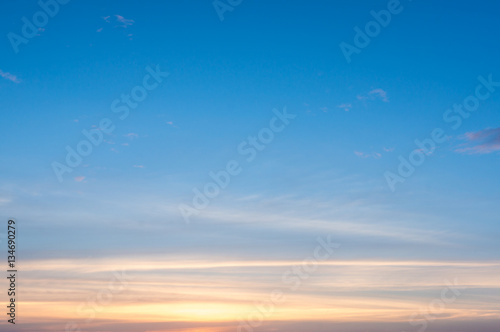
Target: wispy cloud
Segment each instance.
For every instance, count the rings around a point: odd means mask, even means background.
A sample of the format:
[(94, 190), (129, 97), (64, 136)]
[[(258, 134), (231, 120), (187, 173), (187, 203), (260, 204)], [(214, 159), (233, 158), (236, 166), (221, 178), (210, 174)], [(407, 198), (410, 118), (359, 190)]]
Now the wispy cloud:
[(354, 154), (359, 157), (362, 158), (372, 158), (379, 159), (381, 158), (381, 154), (376, 152), (370, 153), (366, 153), (358, 151), (354, 151)]
[(81, 181), (85, 180), (85, 176), (78, 176), (73, 179), (77, 182), (83, 182)]
[(344, 103), (339, 105), (336, 107), (344, 109), (346, 111), (350, 111), (351, 107), (352, 109), (352, 104), (348, 103)]
[[(114, 26), (116, 27), (120, 27), (125, 28), (132, 25), (136, 22), (135, 21), (131, 19), (127, 19), (124, 17), (120, 15), (114, 15), (112, 16), (106, 16), (101, 18), (107, 23), (112, 23), (113, 17), (114, 19), (114, 23), (115, 22), (119, 24)], [(98, 29), (97, 28), (97, 32), (101, 32), (103, 29), (102, 27)], [(130, 40), (131, 38), (132, 34), (129, 34), (128, 36)]]
[(11, 199), (10, 198), (0, 197), (0, 205), (5, 205), (11, 202)]
[(173, 121), (169, 121), (165, 123), (168, 124), (168, 125), (173, 127), (176, 128), (180, 128), (176, 125), (175, 125)]
[(117, 22), (121, 23), (120, 27), (126, 28), (126, 27), (131, 25), (134, 24), (134, 20), (124, 18), (123, 16), (119, 15), (114, 15), (117, 21)]
[(466, 133), (462, 138), (466, 143), (462, 145), (463, 147), (454, 150), (459, 153), (472, 154), (486, 154), (500, 151), (500, 128), (488, 128), (480, 131)]
[(385, 102), (389, 102), (388, 98), (387, 97), (387, 92), (379, 88), (380, 89), (374, 89), (369, 92), (369, 95), (374, 95), (378, 96), (381, 100)]
[(139, 137), (139, 135), (135, 133), (129, 133), (123, 136), (127, 137), (131, 139), (134, 139)]
[(372, 100), (379, 99), (383, 101), (384, 102), (389, 102), (386, 91), (382, 89), (378, 88), (370, 91), (369, 91), (367, 95), (362, 94), (358, 95), (357, 94), (357, 99), (361, 101), (366, 100)]
[(21, 82), (19, 78), (16, 76), (8, 72), (5, 72), (0, 69), (0, 77), (4, 78), (5, 79), (9, 80), (15, 83), (19, 83)]
[[(437, 295), (443, 290), (443, 276), (466, 275), (469, 292), (460, 306), (451, 306), (444, 311), (449, 318), (486, 317), (499, 316), (495, 304), (499, 283), (495, 277), (499, 271), (498, 261), (473, 262), (460, 262), (441, 260), (383, 260), (343, 259), (336, 257), (328, 261), (316, 262), (313, 271), (303, 276), (314, 276), (297, 291), (293, 291), (292, 285), (282, 277), (284, 272), (293, 271), (293, 280), (301, 281), (304, 263), (303, 259), (285, 260), (260, 260), (198, 254), (179, 257), (175, 255), (151, 255), (141, 260), (127, 256), (101, 257), (91, 260), (84, 258), (26, 260), (23, 266), (26, 272), (25, 280), (31, 291), (26, 296), (27, 307), (23, 310), (28, 317), (35, 316), (50, 303), (52, 309), (42, 312), (48, 319), (74, 320), (76, 310), (96, 308), (89, 304), (101, 290), (108, 290), (113, 294), (108, 280), (111, 275), (121, 293), (105, 304), (106, 310), (99, 311), (94, 326), (98, 326), (98, 330), (110, 330), (104, 325), (123, 321), (132, 323), (131, 312), (144, 315), (140, 322), (141, 329), (124, 328), (119, 331), (145, 331), (144, 325), (150, 322), (168, 321), (168, 328), (159, 330), (159, 324), (146, 331), (213, 332), (237, 331), (236, 325), (231, 330), (221, 329), (200, 328), (201, 324), (235, 322), (247, 316), (254, 303), (270, 303), (264, 295), (271, 289), (277, 289), (286, 294), (286, 299), (273, 314), (268, 331), (330, 331), (312, 328), (298, 329), (273, 328), (275, 321), (289, 321), (292, 316), (296, 325), (299, 319), (303, 321), (356, 322), (396, 321), (405, 322), (423, 300), (417, 292), (422, 291)], [(52, 293), (51, 302), (44, 298), (47, 282), (54, 282), (54, 278), (63, 292)], [(172, 328), (173, 324), (181, 321), (190, 322), (192, 328)], [(325, 288), (337, 296), (333, 300), (325, 296)], [(457, 289), (464, 287), (460, 277), (455, 284)], [(347, 329), (350, 331), (376, 331), (371, 328), (363, 329)], [(376, 330), (381, 331), (398, 330), (394, 328)], [(49, 279), (46, 273), (56, 276)], [(493, 329), (475, 331), (495, 331)], [(345, 327), (336, 330), (346, 331)], [(80, 318), (83, 327), (84, 318)], [(238, 278), (240, 274), (247, 277)]]

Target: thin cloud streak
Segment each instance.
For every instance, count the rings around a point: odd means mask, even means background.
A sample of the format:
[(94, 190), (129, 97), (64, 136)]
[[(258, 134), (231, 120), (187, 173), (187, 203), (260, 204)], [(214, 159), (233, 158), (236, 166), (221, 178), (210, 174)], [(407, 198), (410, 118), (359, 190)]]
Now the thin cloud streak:
[(126, 27), (131, 25), (135, 23), (135, 21), (131, 19), (127, 19), (120, 15), (113, 15), (115, 16), (117, 21), (121, 23), (121, 27), (126, 28)]
[(5, 72), (0, 69), (0, 77), (6, 79), (15, 83), (20, 83), (21, 81), (18, 77), (8, 72)]
[[(34, 260), (26, 261), (23, 265), (24, 271), (47, 271), (64, 269), (85, 273), (106, 272), (127, 269), (125, 270), (143, 271), (189, 269), (208, 269), (234, 267), (286, 267), (302, 264), (302, 260), (295, 261), (291, 260), (272, 260), (268, 261), (258, 260), (259, 261), (250, 260), (246, 261), (242, 260), (227, 261), (221, 260), (217, 261), (208, 257), (204, 260), (189, 260), (185, 258), (180, 260), (173, 257), (161, 256), (151, 260), (131, 263), (130, 256), (120, 258), (106, 258), (94, 259), (92, 263), (84, 264), (89, 260), (85, 259), (74, 259), (70, 260), (62, 259)], [(335, 260), (333, 261), (323, 261), (316, 263), (320, 266), (343, 266), (366, 267), (453, 267), (473, 268), (484, 267), (500, 268), (500, 261), (473, 262), (473, 261), (462, 262), (458, 261), (413, 261), (405, 260), (393, 261), (383, 260), (378, 261), (368, 260)]]
[(489, 128), (474, 132), (469, 132), (464, 135), (462, 139), (466, 141), (465, 147), (459, 148), (454, 151), (464, 154), (487, 154), (496, 152), (500, 151), (500, 128)]
[(387, 92), (382, 89), (378, 88), (380, 89), (374, 89), (369, 92), (369, 95), (375, 95), (379, 97), (383, 102), (389, 102), (387, 95)]

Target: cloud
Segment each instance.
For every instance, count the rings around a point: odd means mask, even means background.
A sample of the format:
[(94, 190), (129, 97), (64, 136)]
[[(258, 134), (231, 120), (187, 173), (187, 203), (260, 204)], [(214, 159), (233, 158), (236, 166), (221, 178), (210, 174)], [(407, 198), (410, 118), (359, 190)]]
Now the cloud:
[(121, 23), (120, 27), (126, 28), (128, 26), (133, 24), (134, 22), (134, 20), (129, 19), (125, 19), (123, 16), (119, 15), (114, 15), (116, 18), (117, 22)]
[[(133, 25), (135, 22), (135, 21), (131, 19), (127, 19), (120, 15), (113, 15), (114, 18), (116, 23), (118, 23), (119, 24), (114, 27), (119, 27), (126, 28), (129, 26)], [(110, 16), (106, 16), (101, 18), (107, 23), (111, 23), (112, 17)], [(96, 31), (100, 33), (103, 29), (104, 28), (100, 28)], [(132, 35), (129, 35), (129, 39), (131, 36)]]
[(388, 148), (384, 147), (383, 150), (386, 152), (393, 152), (394, 151), (394, 147)]
[(420, 152), (424, 154), (430, 156), (428, 155), (432, 155), (435, 152), (436, 148), (437, 147), (433, 147), (429, 149), (425, 149), (419, 148), (421, 149), (415, 149), (414, 151)]
[(470, 154), (486, 154), (500, 151), (500, 127), (498, 128), (489, 128), (482, 130), (474, 132), (469, 132), (464, 135), (462, 139), (467, 142), (461, 146), (465, 146), (454, 150), (459, 153)]
[(352, 104), (348, 103), (344, 103), (339, 105), (336, 107), (344, 109), (346, 111), (350, 111), (351, 107), (352, 109)]
[[(42, 312), (48, 319), (66, 321), (73, 319), (77, 307), (86, 299), (95, 299), (104, 289), (110, 289), (110, 281), (116, 281), (116, 294), (100, 313), (94, 325), (101, 330), (110, 330), (103, 325), (125, 321), (130, 312), (148, 313), (138, 329), (123, 328), (118, 331), (212, 332), (237, 331), (236, 326), (231, 330), (200, 328), (200, 324), (234, 322), (240, 317), (248, 317), (249, 310), (253, 311), (257, 302), (269, 304), (269, 296), (274, 289), (282, 291), (286, 299), (265, 323), (270, 327), (259, 331), (291, 332), (296, 331), (329, 332), (334, 321), (343, 323), (334, 330), (355, 332), (366, 331), (402, 331), (402, 328), (372, 329), (374, 322), (383, 322), (391, 318), (406, 324), (407, 318), (419, 308), (418, 303), (429, 303), (430, 299), (418, 291), (439, 295), (446, 286), (442, 284), (457, 275), (455, 282), (457, 290), (467, 285), (468, 296), (460, 297), (460, 306), (452, 306), (440, 313), (449, 313), (461, 318), (491, 316), (498, 313), (494, 301), (498, 293), (498, 282), (494, 277), (499, 272), (498, 261), (488, 261), (479, 263), (465, 261), (383, 260), (341, 259), (337, 256), (329, 260), (315, 262), (313, 271), (302, 269), (305, 279), (299, 279), (297, 271), (291, 275), (300, 283), (308, 281), (296, 292), (282, 278), (282, 274), (304, 265), (306, 255), (314, 255), (313, 247), (294, 260), (280, 260), (234, 259), (218, 255), (150, 255), (141, 261), (125, 255), (106, 256), (95, 259), (80, 258), (64, 259), (30, 259), (25, 261), (26, 281), (33, 290), (25, 295), (28, 304), (24, 310), (26, 317), (35, 317), (50, 303), (41, 295), (47, 286), (46, 282), (56, 282), (63, 291), (51, 295), (52, 307)], [(168, 320), (168, 327), (161, 329), (159, 325), (147, 329), (143, 328), (150, 320), (158, 322)], [(293, 314), (294, 328), (272, 328), (273, 324), (289, 321)], [(190, 322), (191, 329), (171, 328), (177, 321)], [(360, 321), (366, 322), (365, 328), (346, 328), (346, 322), (358, 323)], [(311, 322), (311, 326), (296, 327), (299, 319)], [(473, 329), (478, 332), (497, 331), (494, 329)], [(458, 331), (459, 329), (436, 329), (432, 331)], [(163, 293), (157, 289), (169, 289)], [(150, 283), (140, 282), (145, 279)]]
[(78, 177), (74, 177), (74, 180), (77, 182), (82, 182), (85, 178), (85, 176), (76, 176)]
[(374, 100), (377, 98), (381, 99), (384, 102), (389, 102), (388, 98), (387, 97), (387, 92), (382, 89), (378, 88), (376, 89), (374, 89), (368, 92), (368, 95), (361, 95), (363, 94), (357, 95), (357, 99), (361, 101), (366, 100)]
[(178, 128), (178, 126), (177, 126), (172, 122), (174, 121), (169, 121), (165, 123), (175, 128)]
[(364, 157), (364, 153), (358, 151), (354, 151), (354, 154), (358, 156), (359, 157)]
[(380, 98), (385, 102), (389, 102), (388, 98), (387, 97), (387, 92), (379, 88), (380, 89), (374, 89), (369, 92), (369, 95), (376, 95)]
[(15, 83), (19, 83), (21, 82), (19, 78), (18, 80), (18, 77), (8, 72), (5, 72), (0, 69), (0, 77), (4, 78), (11, 81)]
[(129, 133), (123, 136), (127, 137), (131, 139), (134, 139), (139, 137), (139, 135), (135, 133)]
[(0, 197), (0, 205), (6, 205), (11, 202), (11, 199), (3, 197)]
[(359, 157), (362, 158), (372, 158), (379, 159), (381, 158), (381, 154), (376, 152), (370, 153), (366, 153), (358, 151), (354, 151), (354, 154)]
[(138, 168), (144, 168), (144, 166), (142, 165), (133, 165), (133, 167)]

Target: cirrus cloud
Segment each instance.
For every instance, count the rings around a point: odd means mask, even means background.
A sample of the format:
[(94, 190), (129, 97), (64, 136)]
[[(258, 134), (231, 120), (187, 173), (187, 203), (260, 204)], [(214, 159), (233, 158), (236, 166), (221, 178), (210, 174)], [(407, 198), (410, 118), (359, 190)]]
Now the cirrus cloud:
[(19, 78), (16, 76), (8, 72), (5, 72), (0, 69), (0, 77), (4, 78), (5, 79), (9, 80), (15, 83), (19, 83), (21, 82)]
[(463, 144), (462, 143), (461, 147), (455, 150), (456, 152), (466, 154), (486, 154), (500, 151), (500, 127), (498, 128), (488, 128), (474, 132), (468, 132), (461, 138), (467, 142)]

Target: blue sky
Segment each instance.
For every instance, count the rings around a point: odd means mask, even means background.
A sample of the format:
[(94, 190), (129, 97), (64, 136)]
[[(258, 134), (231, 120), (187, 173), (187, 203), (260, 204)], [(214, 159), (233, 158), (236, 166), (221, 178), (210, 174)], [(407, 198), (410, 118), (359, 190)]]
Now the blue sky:
[[(443, 3), (422, 0), (400, 2), (403, 10), (348, 63), (338, 45), (343, 42), (353, 44), (355, 26), (363, 28), (373, 18), (369, 12), (386, 9), (388, 1), (302, 1), (242, 2), (220, 20), (211, 1), (99, 1), (71, 1), (59, 7), (59, 12), (15, 53), (7, 35), (11, 32), (22, 35), (23, 17), (30, 19), (41, 9), (36, 1), (8, 2), (2, 11), (0, 47), (1, 132), (0, 203), (2, 219), (17, 218), (20, 223), (20, 251), (31, 267), (28, 280), (41, 280), (38, 268), (48, 259), (128, 259), (130, 263), (148, 256), (192, 260), (299, 260), (309, 255), (318, 236), (329, 234), (343, 245), (335, 260), (384, 261), (498, 262), (498, 222), (500, 127), (500, 88), (491, 94), (455, 131), (443, 118), (445, 111), (474, 93), (480, 76), (500, 82), (498, 5), (495, 1)], [(223, 170), (229, 160), (236, 160), (243, 170), (187, 225), (179, 212), (179, 204), (192, 204), (193, 190), (212, 181), (208, 173)], [(102, 118), (109, 118), (116, 126), (81, 164), (59, 182), (51, 166), (53, 162), (65, 163), (66, 145), (75, 148), (83, 138), (82, 130), (96, 130)], [(407, 158), (417, 147), (413, 141), (427, 139), (435, 128), (442, 128), (448, 137), (392, 192), (383, 174), (397, 171), (400, 156)], [(238, 151), (238, 145), (268, 126), (270, 120), (284, 109), (296, 116), (250, 163)], [(149, 67), (169, 73), (123, 121), (112, 109), (112, 102), (142, 84)], [(498, 319), (498, 307), (474, 306), (486, 286), (498, 300), (498, 287), (467, 273), (472, 290), (462, 309), (489, 310), (490, 318)], [(462, 276), (459, 271), (429, 271), (427, 266), (417, 271), (434, 273), (442, 279)], [(390, 291), (374, 291), (372, 298), (390, 297)], [(480, 324), (480, 314), (464, 317)], [(424, 292), (413, 296), (427, 302)], [(273, 268), (265, 276), (279, 275)], [(384, 323), (398, 320), (389, 315)], [(484, 276), (493, 276), (493, 270), (486, 270)], [(442, 287), (433, 280), (430, 287)]]

